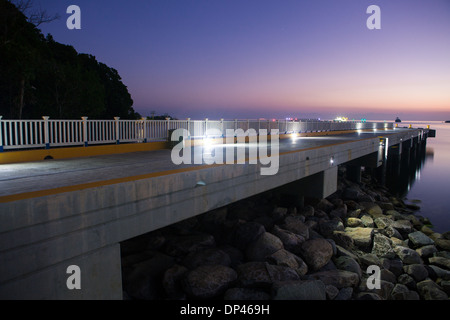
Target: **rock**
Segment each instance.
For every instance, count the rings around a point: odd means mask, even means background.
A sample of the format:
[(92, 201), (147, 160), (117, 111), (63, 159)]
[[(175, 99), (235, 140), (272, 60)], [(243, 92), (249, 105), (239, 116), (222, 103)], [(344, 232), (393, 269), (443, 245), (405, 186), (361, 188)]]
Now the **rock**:
[(194, 269), (202, 265), (218, 265), (231, 266), (231, 260), (228, 254), (221, 250), (217, 248), (208, 248), (201, 251), (193, 252), (187, 255), (183, 260), (182, 264), (189, 269)]
[(406, 274), (410, 275), (416, 282), (419, 282), (425, 280), (428, 276), (428, 272), (427, 270), (423, 264), (412, 264), (408, 265), (405, 265), (403, 268)]
[(244, 260), (244, 255), (242, 251), (230, 245), (223, 245), (219, 247), (219, 249), (226, 253), (229, 256), (230, 260), (230, 265), (233, 269), (234, 268), (238, 265), (240, 265)]
[(326, 293), (326, 296), (328, 300), (334, 300), (339, 293), (340, 291), (339, 289), (331, 285), (326, 285), (325, 289)]
[(272, 295), (274, 300), (326, 300), (326, 290), (325, 286), (323, 282), (318, 280), (301, 280), (297, 281), (275, 282), (272, 288)]
[(389, 236), (391, 238), (396, 238), (402, 240), (403, 240), (403, 237), (398, 230), (391, 226), (388, 226), (383, 230), (385, 235)]
[(341, 256), (334, 259), (334, 262), (337, 268), (341, 270), (349, 271), (357, 274), (360, 279), (362, 275), (362, 271), (360, 266), (356, 260), (348, 256)]
[(266, 268), (268, 272), (271, 279), (272, 283), (276, 281), (289, 281), (300, 280), (300, 277), (298, 273), (293, 269), (289, 267), (285, 266), (269, 265), (271, 264), (266, 263)]
[(159, 252), (154, 252), (152, 256), (146, 260), (134, 265), (131, 270), (123, 274), (124, 289), (131, 298), (143, 300), (151, 300), (160, 297), (163, 290), (164, 290), (161, 281), (165, 271), (170, 268), (175, 264), (174, 258)]
[(302, 236), (281, 228), (276, 225), (275, 225), (271, 231), (271, 233), (278, 237), (282, 242), (285, 249), (295, 254), (299, 254), (301, 246), (302, 243), (306, 241), (305, 237)]
[(363, 227), (364, 225), (360, 218), (350, 217), (346, 219), (346, 226), (349, 227)]
[(232, 242), (233, 246), (242, 250), (245, 250), (249, 244), (257, 239), (261, 235), (266, 232), (265, 228), (262, 224), (250, 221), (252, 222), (248, 222), (242, 223), (237, 225), (234, 231), (233, 236)]
[(165, 251), (168, 255), (175, 256), (182, 256), (192, 252), (198, 251), (207, 248), (213, 247), (216, 245), (215, 240), (213, 236), (209, 234), (200, 233), (198, 234), (192, 234), (177, 236), (172, 239), (168, 240)]
[(348, 250), (338, 245), (336, 245), (337, 252), (336, 253), (336, 254), (338, 257), (343, 256), (347, 256), (352, 258), (359, 263), (359, 257), (355, 254)]
[(444, 292), (448, 295), (450, 294), (450, 281), (446, 280), (442, 281), (441, 281), (440, 285)]
[(430, 257), (436, 252), (437, 252), (436, 246), (432, 245), (427, 245), (416, 249), (416, 251), (422, 258), (426, 258)]
[(394, 284), (397, 282), (397, 278), (394, 273), (387, 269), (381, 269), (380, 272), (380, 279), (385, 281), (390, 282)]
[(370, 202), (360, 202), (360, 203), (364, 208), (367, 213), (374, 219), (378, 217), (384, 216), (383, 215), (383, 211), (380, 206), (374, 203)]
[(359, 227), (355, 228), (350, 228), (348, 227), (344, 229), (344, 230), (347, 235), (351, 237), (354, 242), (355, 245), (363, 249), (367, 249), (368, 247), (369, 249), (372, 244), (373, 230), (372, 228), (363, 228)]
[(450, 231), (447, 231), (443, 233), (442, 236), (443, 239), (450, 240)]
[(295, 270), (300, 275), (305, 275), (308, 271), (308, 267), (304, 261), (299, 257), (292, 253), (284, 249), (280, 249), (271, 255), (267, 257), (267, 261), (272, 264), (289, 267)]
[(428, 245), (434, 245), (434, 241), (426, 235), (420, 231), (416, 231), (408, 234), (408, 237), (412, 244), (414, 248), (422, 247)]
[(347, 234), (343, 231), (333, 231), (332, 235), (329, 237), (334, 240), (336, 244), (344, 248), (348, 249), (352, 249), (354, 246), (354, 242), (352, 238)]
[(372, 253), (376, 255), (381, 258), (386, 258), (391, 259), (395, 257), (395, 252), (394, 252), (392, 240), (391, 240), (387, 237), (381, 234), (377, 233), (378, 234), (375, 234), (373, 238), (373, 242)]
[(404, 264), (418, 264), (422, 263), (422, 260), (419, 255), (416, 251), (407, 247), (399, 246), (397, 246), (394, 250), (396, 254), (397, 254)]
[(310, 274), (309, 273), (309, 278), (320, 280), (326, 285), (332, 285), (340, 289), (346, 287), (356, 287), (359, 282), (359, 278), (358, 274), (351, 272), (343, 270), (335, 269), (337, 270), (332, 270), (322, 271)]
[(248, 261), (265, 261), (267, 256), (268, 256), (283, 248), (283, 244), (281, 240), (273, 234), (266, 232), (262, 233), (257, 239), (248, 245), (246, 251), (246, 256)]
[(225, 292), (224, 296), (224, 300), (270, 300), (271, 296), (267, 293), (264, 291), (256, 289), (244, 288), (230, 288)]
[(381, 207), (383, 211), (394, 210), (394, 206), (393, 204), (389, 202), (384, 202), (380, 201), (376, 203)]
[(325, 237), (330, 238), (334, 231), (342, 231), (344, 230), (344, 226), (341, 220), (339, 219), (333, 219), (331, 220), (323, 220), (318, 223), (320, 233)]
[(442, 268), (449, 270), (450, 270), (450, 259), (444, 258), (445, 257), (433, 256), (435, 257), (430, 257), (428, 260), (430, 264), (435, 265)]
[(308, 240), (309, 236), (309, 229), (307, 225), (303, 222), (301, 216), (295, 215), (288, 215), (284, 220), (284, 222), (282, 226), (281, 225), (282, 228), (292, 232), (301, 236)]
[(185, 294), (183, 290), (182, 291), (181, 281), (189, 270), (185, 267), (177, 264), (170, 268), (165, 271), (162, 281), (162, 284), (168, 299), (174, 300), (177, 299), (185, 299)]
[(370, 215), (369, 215), (366, 214), (361, 217), (361, 221), (365, 227), (372, 228), (374, 227), (374, 221)]
[(356, 200), (360, 197), (361, 197), (363, 193), (362, 192), (360, 189), (353, 187), (347, 187), (349, 188), (345, 188), (343, 193), (342, 196), (344, 199), (349, 200)]
[(400, 284), (402, 284), (408, 287), (409, 289), (414, 290), (417, 288), (416, 283), (412, 277), (410, 275), (406, 274), (402, 274), (397, 278), (397, 282)]
[(333, 254), (333, 250), (331, 244), (327, 240), (323, 239), (312, 239), (314, 240), (309, 240), (303, 243), (301, 249), (302, 255), (306, 263), (311, 270), (317, 270), (321, 268), (327, 264), (330, 260)]
[(322, 199), (316, 204), (316, 208), (319, 210), (321, 210), (327, 213), (331, 212), (331, 211), (334, 207), (334, 206), (331, 202), (326, 199)]
[(309, 217), (314, 216), (315, 210), (313, 206), (309, 205), (305, 205), (301, 210), (301, 212), (300, 213), (306, 217)]
[(446, 259), (450, 259), (450, 252), (446, 251), (439, 251), (435, 253), (434, 256), (448, 258)]
[(375, 293), (380, 296), (383, 300), (386, 300), (390, 298), (391, 291), (392, 291), (395, 285), (392, 283), (384, 280), (380, 280), (380, 288), (371, 290), (371, 292)]
[(446, 300), (448, 299), (448, 295), (443, 291), (441, 287), (431, 280), (425, 280), (418, 283), (417, 284), (417, 289), (420, 296), (422, 298), (426, 300)]
[(236, 270), (238, 274), (238, 281), (243, 287), (254, 288), (270, 288), (272, 284), (272, 280), (268, 271), (267, 272), (266, 264), (268, 263), (262, 262), (248, 262), (237, 266)]
[(369, 292), (361, 292), (357, 294), (356, 297), (357, 300), (383, 300), (382, 297), (375, 293)]
[(433, 278), (440, 278), (446, 280), (450, 280), (450, 271), (446, 270), (434, 265), (429, 265), (428, 268), (429, 276), (432, 277), (432, 273), (436, 276)]
[(375, 254), (371, 253), (364, 253), (360, 255), (359, 258), (361, 265), (365, 266), (376, 265), (380, 267), (384, 266), (383, 265), (381, 260)]
[(409, 289), (409, 288), (402, 284), (396, 284), (392, 290), (391, 293), (391, 299), (394, 300), (418, 300), (420, 299), (418, 295), (414, 296)]
[(388, 264), (387, 269), (393, 273), (396, 277), (400, 276), (403, 272), (403, 263), (401, 260), (401, 259), (396, 258), (394, 259), (388, 259)]
[(344, 203), (342, 206), (332, 210), (331, 211), (329, 214), (330, 218), (334, 218), (343, 219), (346, 217), (347, 213), (347, 207)]
[(270, 215), (273, 220), (276, 221), (277, 221), (282, 219), (287, 215), (288, 209), (283, 207), (276, 207), (272, 212)]
[(421, 227), (420, 231), (429, 236), (435, 232), (430, 228), (427, 226), (425, 225)]
[(407, 220), (395, 220), (391, 226), (400, 232), (400, 234), (408, 236), (407, 235), (412, 232), (413, 228), (411, 222)]
[(188, 273), (185, 279), (184, 288), (187, 294), (193, 298), (198, 299), (207, 299), (217, 297), (226, 291), (237, 279), (237, 274), (235, 270), (229, 267), (221, 265), (204, 265), (206, 266), (201, 266), (189, 272)]
[(442, 250), (450, 251), (450, 240), (440, 238), (435, 240), (436, 246)]
[(347, 287), (340, 289), (338, 294), (335, 298), (334, 300), (349, 300), (352, 298), (353, 292), (353, 288), (351, 287)]
[(383, 216), (380, 216), (376, 218), (375, 217), (374, 222), (377, 227), (377, 228), (384, 229), (390, 226), (394, 223), (394, 221), (387, 217)]

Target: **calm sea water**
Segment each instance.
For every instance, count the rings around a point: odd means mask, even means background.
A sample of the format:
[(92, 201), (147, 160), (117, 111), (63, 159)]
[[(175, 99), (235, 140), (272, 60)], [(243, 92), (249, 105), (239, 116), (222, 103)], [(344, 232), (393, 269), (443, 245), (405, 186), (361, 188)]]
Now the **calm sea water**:
[(450, 231), (450, 123), (444, 123), (440, 121), (430, 121), (426, 122), (412, 121), (402, 121), (401, 126), (406, 126), (410, 124), (415, 128), (426, 128), (427, 125), (436, 130), (436, 138), (427, 138), (426, 154), (425, 158), (415, 170), (404, 191), (404, 199), (408, 202), (416, 202), (421, 208), (418, 214), (423, 216), (429, 218), (433, 225), (433, 231), (441, 233)]

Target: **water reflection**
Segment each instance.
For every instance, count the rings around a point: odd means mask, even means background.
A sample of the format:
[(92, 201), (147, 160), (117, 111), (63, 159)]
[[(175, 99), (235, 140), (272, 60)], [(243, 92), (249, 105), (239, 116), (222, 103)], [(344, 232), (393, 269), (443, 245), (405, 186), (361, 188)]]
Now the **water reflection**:
[(393, 195), (402, 198), (406, 197), (409, 192), (416, 181), (420, 180), (422, 170), (424, 166), (428, 161), (432, 161), (434, 156), (434, 152), (433, 148), (426, 148), (426, 142), (423, 143), (415, 145), (413, 148), (403, 147), (401, 153), (402, 154), (390, 153), (390, 154), (387, 160), (386, 177), (386, 185)]

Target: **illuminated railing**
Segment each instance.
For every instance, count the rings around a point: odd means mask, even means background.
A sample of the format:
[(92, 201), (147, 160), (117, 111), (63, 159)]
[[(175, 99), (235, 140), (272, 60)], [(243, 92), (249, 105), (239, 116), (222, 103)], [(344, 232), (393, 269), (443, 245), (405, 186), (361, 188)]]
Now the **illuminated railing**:
[(382, 129), (393, 129), (394, 123), (388, 123), (347, 121), (345, 122), (309, 120), (269, 120), (265, 119), (229, 120), (193, 120), (189, 119), (183, 120), (149, 120), (145, 119), (137, 120), (121, 120), (117, 116), (112, 120), (89, 120), (86, 116), (78, 120), (55, 120), (44, 117), (40, 120), (3, 120), (0, 115), (0, 151), (17, 149), (44, 148), (81, 145), (85, 146), (103, 144), (115, 144), (135, 142), (141, 143), (168, 140), (171, 130), (184, 128), (192, 139), (205, 137), (210, 132), (219, 132), (224, 136), (229, 132), (235, 133), (236, 129), (241, 129), (245, 132), (254, 132), (258, 134), (264, 130), (269, 134), (273, 130), (278, 130), (279, 134), (288, 133), (302, 133), (347, 130)]

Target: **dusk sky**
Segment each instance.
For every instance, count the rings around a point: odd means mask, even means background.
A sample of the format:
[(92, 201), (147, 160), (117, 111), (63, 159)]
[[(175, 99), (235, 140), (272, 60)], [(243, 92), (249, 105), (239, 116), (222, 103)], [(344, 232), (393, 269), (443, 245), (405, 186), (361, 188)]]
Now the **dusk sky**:
[[(360, 119), (393, 121), (397, 116), (406, 120), (450, 120), (450, 0), (221, 0), (154, 0), (150, 1), (34, 0), (35, 4), (51, 14), (59, 14), (60, 19), (39, 27), (45, 36), (48, 32), (59, 42), (71, 45), (80, 53), (90, 53), (100, 61), (118, 70), (134, 101), (133, 108), (143, 116), (167, 113), (177, 118), (208, 119), (282, 118), (291, 117), (332, 119), (337, 116)], [(69, 30), (66, 26), (67, 15), (66, 10), (69, 5), (78, 5), (81, 10), (81, 30)], [(371, 15), (365, 12), (371, 4), (381, 8), (381, 30), (369, 30), (365, 23)]]

